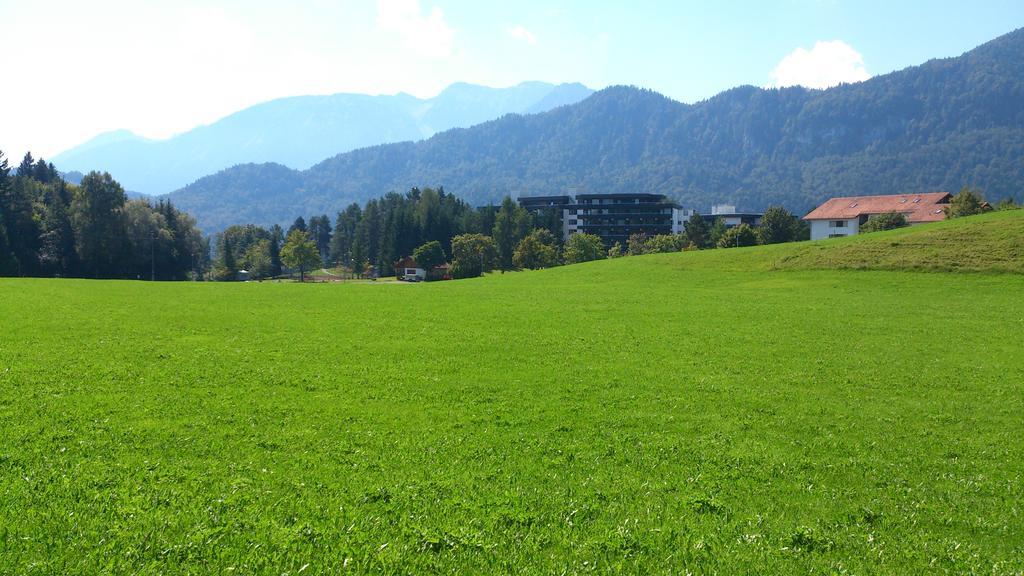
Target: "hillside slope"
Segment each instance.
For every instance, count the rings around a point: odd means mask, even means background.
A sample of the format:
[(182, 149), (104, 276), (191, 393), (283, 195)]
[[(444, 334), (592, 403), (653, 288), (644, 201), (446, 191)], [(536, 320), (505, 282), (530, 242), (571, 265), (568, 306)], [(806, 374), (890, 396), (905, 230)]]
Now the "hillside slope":
[(199, 178), (237, 164), (272, 162), (303, 170), (329, 156), (359, 148), (383, 143), (419, 140), (447, 129), (470, 126), (511, 113), (534, 113), (577, 102), (589, 96), (592, 91), (579, 84), (556, 85), (539, 82), (526, 82), (514, 87), (499, 89), (463, 84), (453, 85), (434, 98), (422, 99), (405, 94), (382, 96), (347, 94), (282, 98), (250, 107), (213, 123), (165, 140), (149, 140), (123, 130), (104, 134), (51, 159), (63, 171), (109, 171), (128, 189), (150, 194), (162, 194), (184, 186)]
[(1024, 273), (1024, 210), (994, 213), (883, 232), (860, 235), (832, 242), (826, 241), (802, 243), (796, 246), (790, 254), (779, 257), (774, 264), (775, 269), (859, 269), (958, 272), (1001, 272)]
[(1003, 211), (886, 231), (818, 241), (646, 256), (642, 258), (662, 259), (661, 264), (682, 270), (738, 271), (825, 270), (870, 270), (940, 272), (1024, 273), (1024, 210)]
[[(1024, 30), (1018, 30), (953, 59), (938, 60), (862, 82), (826, 90), (737, 88), (695, 105), (685, 105), (648, 91), (623, 87), (608, 88), (577, 104), (534, 116), (510, 115), (475, 127), (444, 132), (422, 142), (376, 146), (338, 155), (296, 175), (302, 183), (290, 189), (259, 182), (246, 193), (261, 198), (263, 206), (281, 206), (268, 212), (250, 210), (236, 195), (238, 175), (234, 169), (200, 180), (170, 196), (177, 204), (196, 214), (202, 227), (213, 230), (237, 222), (271, 223), (288, 221), (299, 214), (285, 207), (303, 206), (302, 214), (333, 213), (346, 204), (417, 186), (440, 185), (476, 205), (499, 201), (503, 195), (562, 193), (574, 190), (597, 192), (658, 192), (670, 194), (688, 206), (706, 210), (712, 202), (730, 201), (750, 210), (777, 203), (802, 213), (829, 196), (960, 189), (964, 185), (981, 186), (992, 199), (1021, 194), (1024, 167)], [(204, 213), (214, 211), (235, 214), (232, 220), (210, 218)]]

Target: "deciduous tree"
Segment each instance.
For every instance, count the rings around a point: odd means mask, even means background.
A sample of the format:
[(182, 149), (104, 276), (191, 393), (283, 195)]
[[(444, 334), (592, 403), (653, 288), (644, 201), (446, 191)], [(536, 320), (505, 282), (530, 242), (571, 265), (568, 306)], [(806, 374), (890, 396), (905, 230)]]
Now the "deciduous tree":
[(452, 277), (457, 278), (465, 278), (478, 277), (494, 268), (498, 257), (497, 247), (493, 239), (483, 234), (475, 233), (458, 235), (452, 239)]
[(107, 173), (90, 172), (83, 179), (73, 198), (71, 215), (81, 267), (85, 275), (96, 278), (108, 278), (121, 276), (127, 248), (124, 209), (126, 198), (123, 188)]
[(985, 202), (983, 194), (980, 190), (975, 190), (965, 186), (961, 191), (952, 198), (945, 209), (946, 218), (956, 218), (974, 215), (982, 213), (987, 205)]
[(284, 245), (281, 250), (281, 256), (283, 263), (289, 267), (300, 271), (300, 281), (304, 282), (304, 275), (306, 270), (319, 264), (320, 258), (316, 245), (306, 232), (299, 229), (294, 229), (289, 234)]
[(644, 253), (664, 253), (677, 252), (681, 251), (683, 247), (684, 237), (680, 235), (670, 234), (662, 234), (653, 236), (647, 239), (644, 246)]
[(757, 235), (753, 228), (746, 224), (740, 224), (740, 225), (730, 228), (722, 235), (717, 244), (719, 248), (725, 248), (753, 246), (758, 244), (758, 240)]
[(600, 236), (584, 233), (578, 233), (572, 235), (566, 243), (563, 254), (566, 264), (571, 264), (603, 259), (608, 255)]
[(631, 235), (630, 235), (627, 241), (627, 251), (629, 255), (634, 256), (642, 255), (646, 253), (646, 247), (647, 235), (642, 233), (636, 233)]
[(767, 209), (762, 217), (757, 233), (761, 244), (775, 244), (796, 241), (799, 231), (799, 221), (794, 215), (784, 208), (779, 206), (772, 206)]
[(441, 243), (435, 240), (425, 243), (414, 250), (412, 257), (420, 267), (426, 271), (427, 279), (431, 279), (431, 273), (433, 269), (445, 263), (446, 259)]
[(513, 254), (513, 262), (517, 268), (535, 269), (555, 267), (558, 263), (558, 255), (556, 239), (547, 228), (539, 228), (534, 230), (519, 242)]

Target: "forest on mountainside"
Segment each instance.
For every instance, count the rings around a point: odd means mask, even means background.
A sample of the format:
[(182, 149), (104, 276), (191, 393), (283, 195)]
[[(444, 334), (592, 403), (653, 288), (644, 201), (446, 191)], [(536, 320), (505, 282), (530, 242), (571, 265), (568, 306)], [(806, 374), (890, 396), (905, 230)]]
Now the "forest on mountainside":
[(218, 230), (240, 220), (264, 224), (286, 223), (299, 214), (336, 213), (349, 204), (432, 182), (474, 205), (494, 204), (506, 195), (636, 192), (664, 193), (691, 207), (705, 212), (712, 203), (729, 202), (749, 211), (780, 204), (799, 214), (831, 196), (958, 190), (966, 185), (983, 189), (989, 198), (1022, 197), (1024, 173), (1024, 30), (1018, 30), (955, 58), (937, 60), (855, 84), (822, 90), (739, 87), (693, 105), (682, 104), (650, 91), (627, 87), (610, 87), (577, 104), (536, 115), (510, 115), (471, 128), (450, 130), (422, 142), (380, 145), (335, 156), (301, 172), (270, 164), (237, 166), (202, 179), (168, 196), (197, 216), (204, 231)]

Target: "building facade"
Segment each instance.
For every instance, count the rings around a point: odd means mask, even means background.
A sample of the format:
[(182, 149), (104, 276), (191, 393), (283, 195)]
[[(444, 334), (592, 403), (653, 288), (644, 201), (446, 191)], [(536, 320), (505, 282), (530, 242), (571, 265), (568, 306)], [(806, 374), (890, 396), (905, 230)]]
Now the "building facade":
[(949, 193), (939, 192), (905, 195), (882, 195), (832, 198), (802, 218), (810, 224), (811, 240), (849, 236), (858, 234), (862, 225), (872, 216), (889, 213), (901, 213), (906, 217), (908, 224), (912, 225), (943, 220), (945, 216), (944, 208), (952, 197)]
[(520, 197), (518, 201), (526, 210), (536, 213), (546, 210), (557, 210), (560, 214), (564, 241), (576, 233), (583, 232), (599, 236), (608, 247), (618, 243), (625, 246), (630, 236), (635, 234), (656, 235), (682, 233), (685, 220), (693, 214), (693, 210), (685, 210), (678, 204), (659, 194), (636, 193), (632, 194), (578, 194), (574, 196), (554, 196)]
[(744, 224), (753, 227), (760, 226), (763, 213), (749, 212), (738, 212), (735, 205), (720, 204), (718, 205), (713, 205), (710, 213), (700, 215), (709, 224), (713, 224), (717, 219), (721, 219), (727, 228), (732, 228)]

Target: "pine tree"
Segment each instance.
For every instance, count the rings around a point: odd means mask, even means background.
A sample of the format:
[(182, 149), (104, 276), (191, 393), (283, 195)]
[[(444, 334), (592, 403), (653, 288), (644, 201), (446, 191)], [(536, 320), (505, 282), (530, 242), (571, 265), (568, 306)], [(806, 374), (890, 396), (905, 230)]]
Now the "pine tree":
[(9, 243), (5, 224), (7, 219), (6, 210), (6, 199), (9, 193), (10, 182), (9, 177), (10, 168), (8, 162), (1, 150), (0, 153), (0, 276), (7, 276), (15, 274), (17, 270), (17, 266)]
[(232, 280), (237, 279), (239, 269), (238, 269), (231, 240), (229, 236), (224, 236), (222, 241), (221, 252), (221, 279)]
[(74, 233), (67, 207), (64, 200), (66, 185), (62, 180), (58, 180), (46, 193), (46, 199), (40, 250), (41, 273), (48, 276), (75, 276), (78, 272), (78, 261)]
[(35, 162), (30, 152), (26, 152), (21, 163), (18, 168), (16, 174), (18, 177), (31, 178), (33, 174)]
[(299, 216), (288, 229), (287, 234), (290, 235), (293, 231), (298, 230), (303, 232), (307, 232), (307, 225), (303, 217)]
[(270, 231), (270, 243), (269, 247), (270, 265), (270, 276), (275, 277), (280, 276), (282, 272), (282, 265), (280, 256), (281, 242), (283, 232), (280, 226), (275, 224)]
[(36, 211), (36, 205), (42, 205), (42, 201), (38, 197), (42, 190), (41, 186), (33, 180), (19, 176), (8, 180), (9, 184), (3, 198), (0, 198), (0, 204), (3, 204), (4, 222), (8, 243), (16, 265), (16, 275), (21, 276), (36, 276), (40, 274), (39, 250), (41, 233), (40, 220)]
[(701, 215), (695, 213), (685, 222), (685, 235), (689, 243), (699, 248), (706, 247), (709, 243), (709, 232), (708, 227), (704, 219)]
[(516, 246), (530, 231), (532, 219), (527, 211), (512, 200), (510, 196), (506, 196), (503, 200), (502, 205), (498, 212), (496, 217), (492, 236), (498, 248), (499, 266), (501, 270), (511, 270), (514, 266), (513, 257)]
[(355, 241), (356, 229), (361, 217), (362, 210), (358, 204), (352, 203), (343, 211), (338, 213), (330, 250), (330, 261), (346, 266), (351, 265), (352, 249)]

